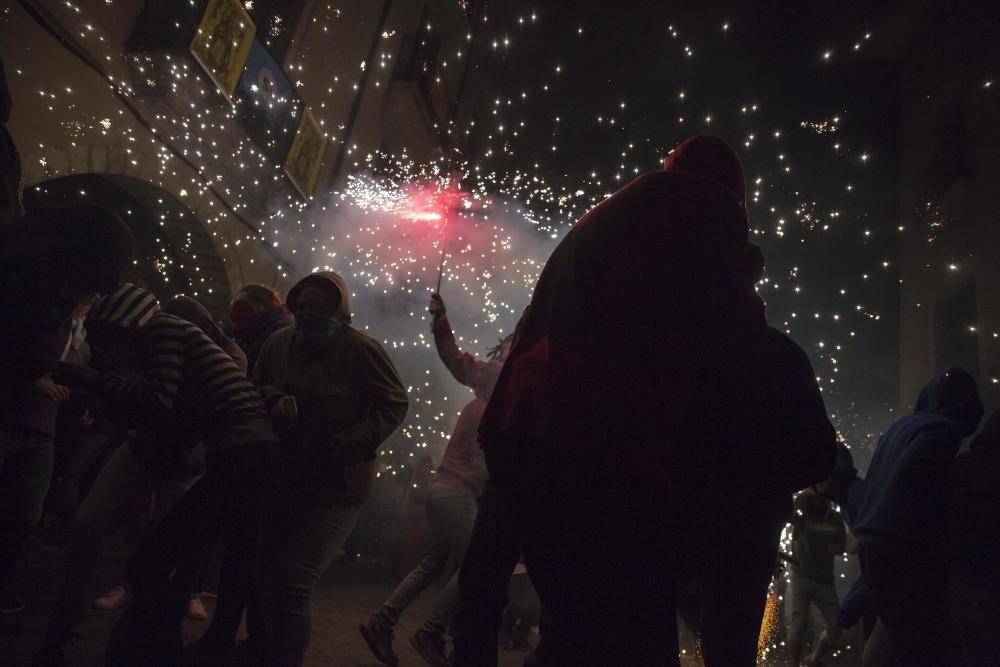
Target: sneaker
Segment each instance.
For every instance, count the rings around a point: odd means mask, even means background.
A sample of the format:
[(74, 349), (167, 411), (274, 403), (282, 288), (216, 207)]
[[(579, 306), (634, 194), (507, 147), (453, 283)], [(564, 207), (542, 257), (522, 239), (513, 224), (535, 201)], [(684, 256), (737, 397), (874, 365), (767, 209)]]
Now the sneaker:
[(367, 623), (360, 624), (359, 631), (374, 656), (384, 664), (393, 667), (398, 665), (399, 661), (392, 648), (393, 634), (393, 629), (384, 623), (378, 621), (373, 618)]
[(121, 586), (117, 586), (92, 602), (92, 608), (101, 611), (112, 611), (126, 607), (128, 602), (128, 592)]
[(81, 638), (80, 634), (73, 632), (68, 632), (57, 640), (49, 640), (46, 645), (36, 655), (31, 664), (32, 667), (61, 667), (68, 660), (80, 645)]
[(420, 629), (410, 640), (411, 645), (422, 658), (432, 667), (450, 667), (451, 663), (447, 651), (447, 642), (442, 634), (424, 629)]
[(23, 600), (16, 598), (3, 598), (0, 602), (0, 615), (8, 615), (19, 614), (25, 611), (26, 606)]
[(209, 620), (209, 615), (200, 597), (191, 597), (188, 602), (185, 613), (186, 618), (195, 621), (205, 621)]

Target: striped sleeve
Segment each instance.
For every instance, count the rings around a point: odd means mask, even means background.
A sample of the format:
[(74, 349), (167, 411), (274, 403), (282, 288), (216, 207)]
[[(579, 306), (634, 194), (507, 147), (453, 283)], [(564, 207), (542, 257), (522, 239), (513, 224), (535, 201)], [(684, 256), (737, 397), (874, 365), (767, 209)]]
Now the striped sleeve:
[(193, 428), (222, 426), (240, 419), (266, 416), (266, 411), (255, 388), (233, 359), (193, 325), (167, 314), (158, 314), (140, 331), (145, 362), (143, 373), (138, 379), (128, 379), (112, 374), (101, 375), (97, 383), (116, 408), (132, 421), (144, 422), (170, 420), (188, 420)]
[(142, 332), (146, 347), (146, 358), (142, 375), (137, 379), (127, 379), (115, 374), (103, 374), (98, 380), (98, 385), (111, 403), (131, 420), (163, 419), (170, 416), (183, 380), (188, 331), (176, 320), (159, 316), (151, 319)]

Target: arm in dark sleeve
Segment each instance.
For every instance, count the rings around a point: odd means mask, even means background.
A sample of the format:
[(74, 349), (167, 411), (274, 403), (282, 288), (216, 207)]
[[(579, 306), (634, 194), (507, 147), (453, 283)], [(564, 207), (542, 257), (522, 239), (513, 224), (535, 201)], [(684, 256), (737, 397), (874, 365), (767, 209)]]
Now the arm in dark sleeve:
[(775, 373), (778, 417), (776, 423), (774, 460), (781, 463), (782, 473), (790, 492), (806, 488), (827, 478), (833, 472), (836, 454), (836, 432), (828, 417), (815, 374), (805, 352), (784, 335), (774, 332), (779, 338), (772, 342), (778, 344), (772, 353)]
[(838, 618), (838, 623), (842, 628), (847, 629), (855, 626), (863, 616), (875, 611), (874, 599), (866, 582), (863, 575), (859, 575), (852, 587), (842, 601)]
[(438, 319), (432, 327), (437, 352), (442, 361), (457, 381), (470, 388), (474, 388), (476, 375), (479, 367), (483, 362), (477, 361), (473, 355), (460, 351), (449, 322), (446, 316)]
[(368, 407), (358, 421), (335, 435), (331, 444), (338, 452), (338, 456), (346, 462), (361, 462), (373, 459), (379, 447), (403, 421), (408, 408), (407, 392), (393, 364), (381, 346), (373, 343), (365, 347), (364, 352), (367, 356), (361, 391), (368, 402)]

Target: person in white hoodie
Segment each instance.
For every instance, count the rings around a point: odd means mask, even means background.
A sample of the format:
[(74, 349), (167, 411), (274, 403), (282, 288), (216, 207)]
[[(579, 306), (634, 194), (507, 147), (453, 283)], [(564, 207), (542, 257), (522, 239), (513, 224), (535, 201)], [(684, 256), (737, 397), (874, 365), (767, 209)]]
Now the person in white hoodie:
[[(360, 632), (375, 656), (387, 665), (398, 665), (398, 659), (392, 648), (394, 628), (405, 609), (444, 573), (450, 562), (457, 568), (464, 558), (478, 510), (478, 500), (488, 477), (484, 456), (478, 442), (478, 431), (481, 417), (491, 395), (508, 350), (507, 342), (503, 341), (483, 360), (460, 350), (448, 319), (444, 300), (437, 294), (432, 294), (428, 309), (432, 317), (432, 329), (438, 354), (455, 379), (473, 390), (475, 395), (462, 409), (435, 476), (427, 491), (426, 507), (430, 542), (425, 556), (366, 623), (360, 624)], [(414, 649), (433, 667), (448, 665), (445, 634), (459, 604), (458, 575), (456, 570), (452, 575), (429, 617), (410, 641)]]

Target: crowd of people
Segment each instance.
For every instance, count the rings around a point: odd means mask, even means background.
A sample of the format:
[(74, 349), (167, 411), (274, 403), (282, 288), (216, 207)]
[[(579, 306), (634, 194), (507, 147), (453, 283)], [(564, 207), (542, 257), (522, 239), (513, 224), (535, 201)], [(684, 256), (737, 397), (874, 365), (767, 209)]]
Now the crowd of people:
[[(761, 250), (749, 242), (744, 175), (738, 155), (719, 138), (699, 135), (673, 149), (660, 171), (641, 176), (581, 217), (549, 258), (514, 333), (481, 359), (458, 348), (441, 295), (430, 296), (432, 331), (441, 362), (474, 396), (462, 410), (425, 498), (429, 538), (427, 555), (359, 629), (362, 639), (383, 664), (398, 665), (393, 632), (410, 603), (443, 574), (450, 580), (410, 644), (433, 667), (496, 665), (500, 627), (507, 643), (525, 643), (525, 628), (539, 624), (539, 640), (526, 666), (678, 665), (677, 613), (698, 637), (706, 666), (756, 665), (761, 619), (778, 560), (779, 534), (791, 523), (787, 648), (793, 664), (820, 664), (845, 629), (862, 621), (868, 638), (865, 665), (1000, 665), (1000, 415), (992, 416), (966, 453), (956, 456), (963, 440), (977, 432), (984, 408), (971, 375), (955, 367), (929, 382), (915, 409), (884, 434), (863, 480), (831, 425), (808, 356), (787, 336), (769, 325), (755, 287), (765, 269)], [(0, 491), (0, 604), (4, 613), (20, 612), (15, 575), (23, 547), (50, 497), (68, 520), (66, 570), (36, 666), (69, 664), (90, 606), (101, 545), (118, 530), (142, 533), (109, 607), (129, 599), (107, 646), (107, 665), (180, 665), (190, 656), (280, 667), (303, 665), (312, 630), (311, 602), (318, 580), (348, 538), (375, 483), (377, 452), (407, 415), (407, 391), (388, 354), (375, 339), (352, 326), (349, 286), (336, 272), (307, 274), (282, 298), (270, 287), (248, 284), (237, 291), (224, 328), (195, 300), (181, 296), (162, 306), (148, 289), (124, 281), (134, 245), (127, 225), (109, 211), (89, 205), (21, 210), (18, 178), (4, 178), (2, 225)], [(206, 564), (221, 547), (218, 602), (205, 636), (183, 649), (179, 624), (200, 590)], [(833, 557), (856, 550), (863, 574), (842, 604), (834, 588)], [(73, 396), (76, 448), (54, 474), (58, 416)], [(806, 654), (810, 607), (819, 609), (823, 630)], [(525, 588), (524, 572), (536, 591), (512, 612), (507, 593)], [(101, 455), (108, 454), (94, 481), (85, 485), (82, 472)], [(3, 173), (17, 174), (14, 151)], [(245, 615), (247, 639), (236, 642)]]

